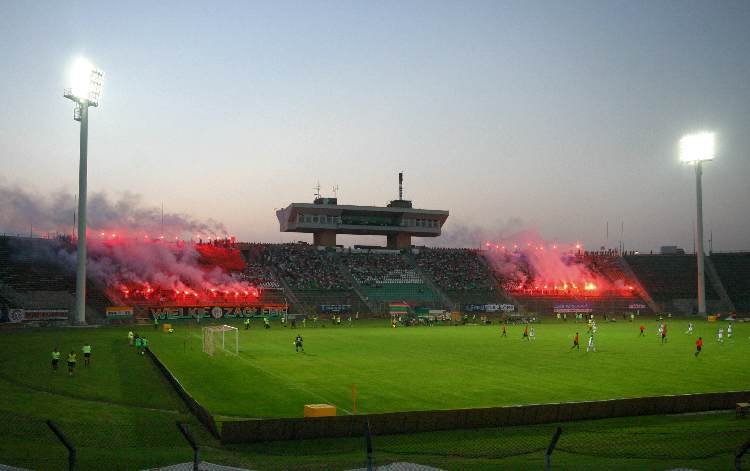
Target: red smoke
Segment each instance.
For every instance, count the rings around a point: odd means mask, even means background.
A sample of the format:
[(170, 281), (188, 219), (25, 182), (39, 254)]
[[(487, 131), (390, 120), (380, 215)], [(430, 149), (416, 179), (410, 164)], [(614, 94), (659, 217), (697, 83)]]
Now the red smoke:
[(209, 244), (163, 238), (151, 238), (147, 235), (136, 237), (124, 231), (101, 231), (96, 234), (91, 234), (88, 240), (88, 273), (93, 278), (106, 286), (109, 296), (128, 304), (155, 304), (186, 305), (244, 304), (256, 302), (259, 294), (257, 288), (240, 279), (239, 272), (246, 266), (239, 252), (228, 238)]
[(503, 281), (503, 287), (508, 292), (525, 295), (580, 296), (595, 296), (615, 292), (627, 295), (633, 290), (621, 281), (614, 283), (587, 266), (583, 247), (580, 243), (564, 244), (546, 241), (533, 230), (516, 234), (501, 241), (484, 243), (484, 253), (491, 263), (493, 268)]

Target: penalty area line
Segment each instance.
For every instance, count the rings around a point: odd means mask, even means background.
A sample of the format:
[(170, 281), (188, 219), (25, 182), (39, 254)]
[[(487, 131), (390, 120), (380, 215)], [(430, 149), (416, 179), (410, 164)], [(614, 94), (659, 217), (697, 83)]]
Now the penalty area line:
[[(253, 368), (267, 375), (275, 378), (285, 383), (288, 388), (295, 389), (320, 399), (325, 402), (333, 404), (334, 402), (329, 400), (320, 394), (310, 390), (299, 385), (288, 378), (269, 371), (259, 366), (247, 358), (243, 357), (241, 352), (233, 356), (245, 362)], [(351, 411), (337, 405), (337, 408), (349, 415), (353, 415)], [(196, 334), (192, 334), (196, 337), (202, 338)]]

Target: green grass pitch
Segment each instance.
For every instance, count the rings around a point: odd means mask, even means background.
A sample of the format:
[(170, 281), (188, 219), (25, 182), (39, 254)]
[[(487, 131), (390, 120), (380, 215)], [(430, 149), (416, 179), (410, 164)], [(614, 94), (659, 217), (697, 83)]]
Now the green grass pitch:
[[(391, 329), (382, 321), (360, 321), (353, 326), (298, 329), (305, 339), (306, 354), (295, 354), (292, 342), (295, 332), (276, 323), (268, 332), (255, 323), (250, 332), (241, 331), (241, 356), (218, 355), (211, 358), (201, 352), (199, 331), (195, 325), (176, 324), (176, 333), (170, 336), (147, 325), (140, 330), (193, 394), (214, 413), (229, 416), (299, 416), (305, 402), (332, 402), (342, 411), (351, 407), (351, 383), (356, 381), (360, 412), (460, 407), (745, 388), (749, 374), (742, 364), (750, 346), (750, 325), (735, 324), (735, 338), (719, 347), (714, 336), (717, 323), (699, 323), (692, 339), (684, 334), (685, 322), (670, 322), (669, 344), (660, 346), (653, 320), (647, 322), (647, 338), (637, 338), (637, 324), (601, 324), (596, 355), (569, 351), (574, 330), (585, 331), (581, 324), (544, 323), (537, 326), (536, 343), (521, 341), (521, 326), (509, 327), (509, 338), (500, 338), (498, 325)], [(193, 453), (175, 428), (175, 421), (187, 422), (201, 443), (203, 460), (261, 470), (290, 469), (341, 470), (363, 467), (363, 440), (359, 438), (222, 446), (197, 423), (147, 357), (138, 356), (126, 339), (127, 327), (0, 331), (0, 463), (42, 471), (67, 469), (65, 450), (43, 423), (52, 418), (78, 448), (78, 470), (133, 470), (189, 461)], [(750, 436), (750, 420), (737, 418), (732, 413), (639, 417), (565, 423), (555, 469), (664, 469), (670, 466), (728, 470), (735, 450)], [(468, 430), (374, 437), (376, 464), (408, 460), (449, 470), (542, 469), (544, 448), (556, 424)], [(88, 342), (94, 347), (92, 366), (68, 377), (63, 366), (56, 374), (50, 370), (50, 350), (56, 345), (65, 353)], [(693, 358), (693, 340), (698, 333), (706, 338), (706, 347), (700, 359)]]
[[(176, 333), (149, 332), (152, 348), (194, 397), (218, 417), (301, 417), (304, 404), (329, 403), (336, 406), (339, 414), (352, 413), (352, 384), (356, 385), (358, 412), (363, 413), (498, 406), (734, 390), (744, 389), (750, 382), (750, 370), (742, 366), (750, 351), (750, 325), (734, 324), (734, 337), (718, 344), (715, 331), (726, 323), (697, 322), (693, 335), (686, 335), (687, 321), (668, 321), (668, 341), (663, 346), (657, 334), (657, 322), (653, 320), (645, 321), (646, 337), (639, 337), (638, 322), (599, 322), (596, 343), (597, 352), (586, 353), (587, 326), (582, 323), (553, 321), (535, 325), (536, 341), (522, 341), (522, 325), (509, 325), (507, 338), (501, 337), (499, 324), (483, 325), (390, 328), (384, 320), (371, 320), (333, 326), (330, 322), (294, 329), (275, 323), (267, 330), (257, 320), (247, 332), (239, 325), (240, 355), (218, 354), (211, 357), (202, 352), (200, 325), (176, 325)], [(296, 353), (292, 341), (298, 332), (304, 337), (305, 353)], [(705, 341), (703, 352), (696, 359), (694, 341), (701, 335)], [(575, 332), (581, 332), (581, 351), (570, 350)]]

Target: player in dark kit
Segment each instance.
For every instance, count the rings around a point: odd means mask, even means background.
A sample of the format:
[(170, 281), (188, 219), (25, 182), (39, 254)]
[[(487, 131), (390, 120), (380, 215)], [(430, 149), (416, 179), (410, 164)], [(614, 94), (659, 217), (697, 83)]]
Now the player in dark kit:
[(697, 358), (698, 356), (701, 352), (703, 343), (702, 338), (703, 337), (699, 337), (696, 341), (695, 343), (696, 347), (695, 357)]
[(303, 341), (302, 337), (298, 334), (295, 339), (294, 342), (296, 352), (298, 352), (301, 350), (304, 354)]
[(577, 331), (574, 338), (573, 346), (570, 348), (573, 349), (575, 349), (574, 348), (580, 351), (580, 347), (579, 334)]
[(501, 337), (507, 337), (506, 325), (504, 323), (502, 326), (502, 330)]

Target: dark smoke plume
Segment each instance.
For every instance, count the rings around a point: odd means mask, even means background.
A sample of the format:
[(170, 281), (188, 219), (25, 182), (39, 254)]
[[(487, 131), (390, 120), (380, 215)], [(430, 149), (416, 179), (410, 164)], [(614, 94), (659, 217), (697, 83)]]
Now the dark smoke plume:
[[(94, 192), (89, 195), (87, 209), (87, 221), (90, 232), (101, 232), (124, 231), (128, 234), (152, 237), (187, 238), (209, 238), (224, 237), (228, 234), (222, 223), (211, 220), (200, 222), (187, 215), (167, 212), (162, 215), (161, 208), (144, 205), (140, 196), (129, 192), (124, 192), (118, 200), (112, 199), (102, 192)], [(0, 183), (0, 232), (27, 234), (32, 226), (35, 233), (51, 233), (72, 234), (74, 226), (74, 216), (77, 209), (74, 195), (58, 190), (45, 195), (34, 193), (18, 186), (12, 186)]]

